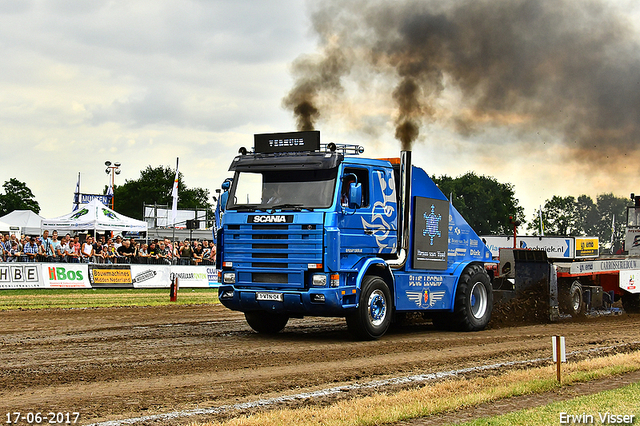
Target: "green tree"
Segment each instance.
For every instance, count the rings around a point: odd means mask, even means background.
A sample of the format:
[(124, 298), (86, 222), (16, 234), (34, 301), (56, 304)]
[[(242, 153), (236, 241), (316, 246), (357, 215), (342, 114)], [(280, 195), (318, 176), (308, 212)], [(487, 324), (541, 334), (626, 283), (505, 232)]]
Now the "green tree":
[[(626, 198), (615, 197), (612, 193), (598, 195), (595, 203), (588, 195), (582, 195), (577, 198), (570, 196), (563, 197), (555, 196), (545, 202), (542, 212), (545, 235), (572, 236), (594, 236), (599, 238), (601, 244), (607, 244), (611, 241), (612, 223), (614, 215), (616, 219), (616, 233), (613, 240), (620, 241), (624, 235), (624, 226), (626, 219), (626, 208), (629, 202)], [(533, 219), (529, 224), (528, 228), (535, 235), (539, 235), (540, 227), (540, 215), (537, 209)]]
[(15, 210), (31, 210), (36, 213), (40, 213), (40, 207), (32, 192), (26, 185), (26, 184), (14, 178), (11, 178), (2, 185), (4, 189), (4, 194), (0, 194), (0, 216), (5, 215)]
[[(557, 196), (553, 196), (551, 200), (546, 200), (543, 210), (542, 218), (544, 234), (549, 235), (570, 236), (581, 235), (581, 228), (580, 215), (578, 212), (577, 202), (574, 196), (569, 196), (563, 197)], [(528, 226), (528, 230), (533, 231), (533, 235), (540, 235), (540, 214), (537, 210), (534, 219)]]
[[(122, 186), (116, 186), (114, 190), (115, 206), (116, 211), (127, 216), (143, 220), (143, 204), (158, 204), (172, 206), (172, 191), (175, 175), (175, 169), (162, 166), (154, 167), (148, 166), (140, 172), (140, 178), (135, 180), (127, 180)], [(213, 208), (210, 202), (210, 194), (208, 189), (200, 188), (187, 188), (183, 181), (183, 175), (179, 172), (178, 185), (178, 208), (207, 209), (209, 217), (213, 217)]]
[(625, 235), (627, 206), (633, 204), (626, 198), (618, 197), (610, 193), (605, 194), (601, 194), (597, 196), (597, 207), (598, 221), (594, 227), (591, 235), (598, 236), (601, 244), (609, 244), (611, 240), (613, 218), (615, 217), (615, 230), (614, 241), (619, 242), (623, 240)]
[(494, 177), (479, 176), (472, 172), (468, 172), (464, 175), (454, 178), (445, 175), (432, 178), (446, 197), (451, 197), (453, 205), (475, 231), (478, 235), (487, 234), (507, 234), (511, 232), (513, 226), (510, 222), (510, 216), (524, 223), (524, 211), (515, 197), (514, 189), (512, 183), (500, 183)]

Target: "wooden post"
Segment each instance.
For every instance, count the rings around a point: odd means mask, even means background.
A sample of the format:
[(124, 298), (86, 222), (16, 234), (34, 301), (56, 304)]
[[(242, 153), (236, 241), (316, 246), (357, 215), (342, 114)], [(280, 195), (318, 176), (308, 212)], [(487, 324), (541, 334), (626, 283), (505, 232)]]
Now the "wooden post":
[(562, 383), (561, 378), (561, 363), (566, 362), (565, 347), (565, 342), (564, 337), (558, 336), (553, 336), (552, 339), (553, 359), (556, 364), (557, 379), (559, 383)]

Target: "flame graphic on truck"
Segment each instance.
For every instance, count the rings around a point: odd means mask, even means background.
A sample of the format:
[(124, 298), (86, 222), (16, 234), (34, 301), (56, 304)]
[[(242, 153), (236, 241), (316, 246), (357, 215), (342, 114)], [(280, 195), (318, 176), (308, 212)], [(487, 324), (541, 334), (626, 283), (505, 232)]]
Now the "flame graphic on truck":
[(369, 223), (363, 218), (362, 223), (365, 230), (372, 230), (378, 247), (378, 253), (395, 253), (397, 249), (397, 241), (395, 235), (391, 235), (391, 231), (396, 230), (396, 204), (397, 206), (396, 192), (393, 180), (390, 175), (387, 181), (382, 171), (373, 171), (378, 179), (373, 179), (374, 191), (381, 193), (383, 195), (382, 200), (376, 201), (373, 205), (371, 219)]

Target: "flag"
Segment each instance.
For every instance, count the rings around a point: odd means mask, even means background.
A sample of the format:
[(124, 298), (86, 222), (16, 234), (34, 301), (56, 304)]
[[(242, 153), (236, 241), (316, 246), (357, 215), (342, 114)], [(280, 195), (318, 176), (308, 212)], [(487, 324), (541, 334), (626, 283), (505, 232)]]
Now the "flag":
[(78, 178), (76, 188), (74, 194), (74, 198), (72, 210), (73, 211), (77, 210), (79, 205), (80, 199), (80, 171), (78, 174)]
[(613, 214), (611, 230), (610, 250), (612, 255), (614, 252), (614, 245), (615, 227), (615, 214)]
[(174, 228), (175, 228), (177, 213), (178, 189), (178, 182), (179, 172), (178, 168), (179, 164), (179, 158), (177, 158), (176, 165), (176, 172), (173, 186), (172, 195), (173, 199), (172, 210), (171, 216), (172, 214), (172, 221), (171, 221)]

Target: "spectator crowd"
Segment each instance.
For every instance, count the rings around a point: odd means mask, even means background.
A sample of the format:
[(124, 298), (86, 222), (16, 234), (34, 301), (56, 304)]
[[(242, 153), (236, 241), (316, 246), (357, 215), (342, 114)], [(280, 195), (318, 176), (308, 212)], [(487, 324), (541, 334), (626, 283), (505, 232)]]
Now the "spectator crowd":
[(58, 232), (54, 230), (51, 237), (46, 229), (41, 236), (19, 237), (12, 234), (0, 235), (0, 262), (49, 262), (86, 263), (115, 263), (201, 265), (215, 265), (216, 247), (214, 243), (207, 240), (188, 240), (171, 242), (168, 238), (162, 239), (155, 239), (148, 243), (138, 241), (133, 238), (123, 238), (119, 235), (113, 238), (107, 235), (99, 235), (95, 237), (89, 234), (72, 236), (68, 234), (59, 238)]

